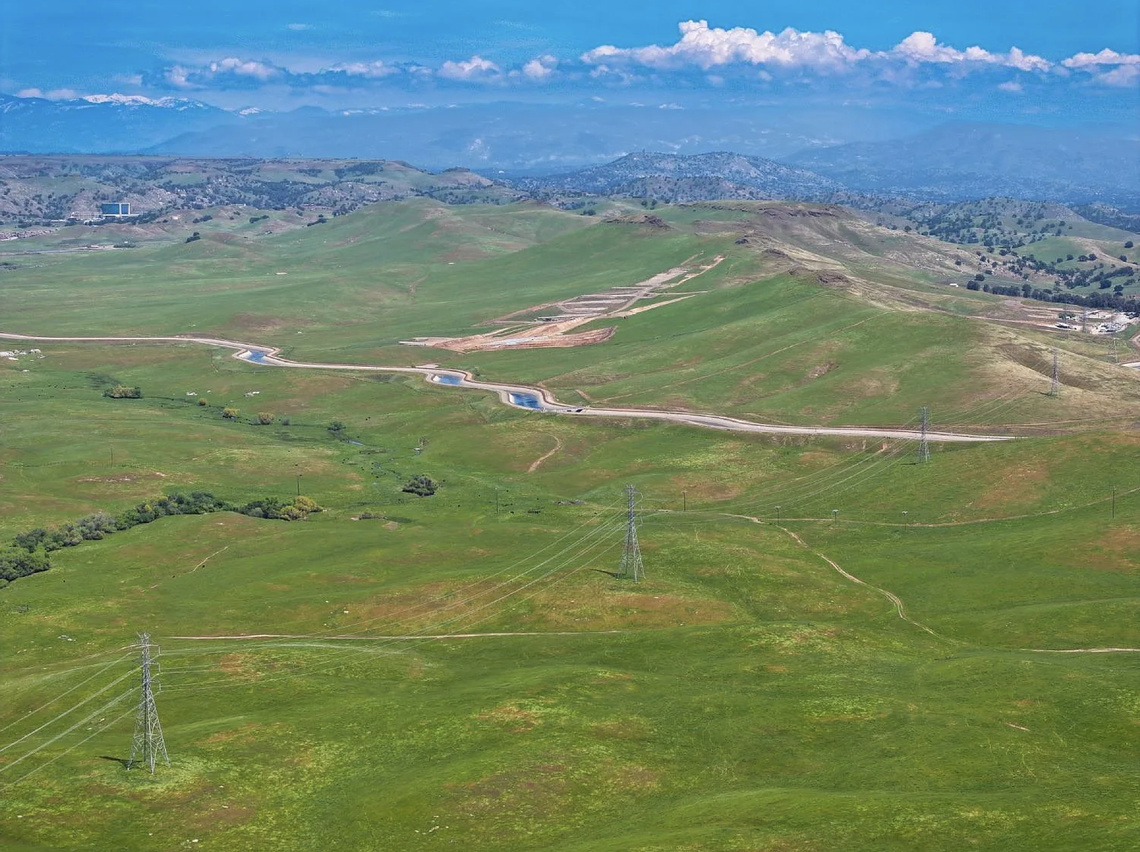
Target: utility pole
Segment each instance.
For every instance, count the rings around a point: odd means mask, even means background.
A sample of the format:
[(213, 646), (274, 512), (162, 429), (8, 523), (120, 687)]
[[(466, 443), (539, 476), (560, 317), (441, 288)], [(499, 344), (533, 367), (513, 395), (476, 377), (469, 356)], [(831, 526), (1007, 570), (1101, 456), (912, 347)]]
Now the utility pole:
[(151, 645), (149, 633), (142, 633), (138, 635), (141, 655), (141, 691), (130, 755), (127, 766), (129, 769), (140, 763), (147, 765), (152, 775), (155, 771), (156, 760), (160, 758), (169, 768), (170, 764), (156, 708), (153, 688), (152, 667), (157, 665), (152, 658), (152, 647), (156, 658), (158, 654), (157, 646)]
[(627, 488), (627, 525), (625, 541), (618, 571), (618, 577), (631, 578), (638, 583), (644, 574), (644, 568), (639, 546), (637, 535), (636, 499), (638, 494), (631, 483)]
[(1116, 487), (1115, 484), (1112, 488), (1112, 519), (1115, 519), (1115, 514), (1116, 492)]
[(920, 408), (921, 427), (920, 428), (920, 441), (918, 451), (918, 463), (924, 463), (930, 461), (930, 450), (927, 435), (929, 424), (929, 411), (928, 407), (924, 406)]
[(781, 521), (781, 506), (776, 504), (775, 508), (777, 516), (777, 525), (780, 525)]
[(832, 519), (833, 527), (836, 522), (839, 510), (833, 508), (831, 511), (832, 515)]
[(1057, 397), (1059, 394), (1060, 381), (1059, 383), (1059, 357), (1057, 347), (1053, 347), (1053, 354), (1051, 388), (1049, 394), (1050, 397)]
[(687, 512), (687, 491), (683, 490), (682, 492), (683, 500), (683, 512)]
[(1117, 345), (1119, 340), (1115, 337), (1112, 338), (1113, 347), (1113, 351), (1114, 363), (1119, 363)]

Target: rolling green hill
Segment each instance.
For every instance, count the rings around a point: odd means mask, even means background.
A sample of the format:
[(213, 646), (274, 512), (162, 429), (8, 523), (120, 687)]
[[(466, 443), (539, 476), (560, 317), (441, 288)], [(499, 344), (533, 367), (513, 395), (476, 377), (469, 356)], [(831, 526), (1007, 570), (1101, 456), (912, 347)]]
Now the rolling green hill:
[[(417, 850), (455, 843), (474, 850), (1118, 850), (1135, 848), (1136, 658), (1140, 642), (1140, 477), (1135, 430), (1140, 398), (1126, 340), (1053, 329), (1055, 307), (954, 287), (972, 254), (934, 238), (881, 228), (832, 206), (722, 203), (644, 209), (614, 201), (590, 217), (531, 204), (458, 207), (417, 199), (371, 206), (308, 228), (233, 220), (170, 223), (133, 249), (20, 256), (0, 276), (0, 331), (50, 335), (218, 335), (279, 348), (292, 360), (361, 364), (439, 363), (490, 379), (540, 384), (575, 405), (686, 408), (783, 423), (904, 425), (928, 405), (936, 428), (1033, 436), (997, 443), (936, 446), (925, 463), (911, 439), (736, 434), (637, 419), (594, 420), (508, 408), (486, 393), (434, 385), (417, 376), (260, 367), (198, 344), (0, 343), (22, 354), (0, 358), (0, 560), (16, 536), (102, 512), (118, 516), (169, 493), (208, 492), (233, 503), (308, 495), (324, 510), (294, 522), (226, 512), (163, 517), (49, 553), (51, 569), (0, 584), (0, 847), (17, 850), (166, 849)], [(486, 333), (499, 318), (704, 264), (711, 268), (642, 305), (689, 298), (580, 327), (614, 326), (613, 336), (591, 346), (463, 352), (398, 344), (413, 337)], [(161, 649), (157, 704), (172, 765), (125, 771), (139, 691), (136, 634), (147, 630)], [(645, 581), (615, 577), (625, 535), (625, 485), (636, 485)], [(429, 476), (439, 488), (430, 498), (403, 491), (413, 476)], [(1060, 394), (1049, 396), (1053, 349), (1059, 349)], [(142, 389), (139, 400), (103, 396), (117, 385)]]

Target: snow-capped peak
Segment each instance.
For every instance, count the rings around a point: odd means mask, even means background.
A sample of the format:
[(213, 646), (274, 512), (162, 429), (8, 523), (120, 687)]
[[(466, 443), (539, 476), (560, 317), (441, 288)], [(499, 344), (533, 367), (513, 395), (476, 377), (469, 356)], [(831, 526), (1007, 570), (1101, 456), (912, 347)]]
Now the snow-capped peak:
[(118, 93), (110, 94), (93, 94), (84, 96), (79, 99), (94, 104), (113, 104), (133, 106), (148, 106), (184, 109), (190, 107), (203, 106), (195, 101), (170, 97), (163, 97), (155, 99), (140, 95), (129, 95)]

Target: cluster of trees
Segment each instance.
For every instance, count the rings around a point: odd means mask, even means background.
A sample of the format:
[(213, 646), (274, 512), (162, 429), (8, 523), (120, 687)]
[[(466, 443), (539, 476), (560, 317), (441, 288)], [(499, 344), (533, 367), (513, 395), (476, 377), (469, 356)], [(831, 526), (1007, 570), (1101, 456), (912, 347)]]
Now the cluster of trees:
[(419, 474), (411, 477), (401, 490), (406, 493), (410, 493), (418, 496), (425, 497), (434, 495), (438, 489), (438, 485), (426, 475)]
[[(1020, 272), (1026, 268), (1053, 276), (1068, 289), (1089, 287), (1095, 284), (1101, 289), (1107, 289), (1114, 286), (1113, 279), (1132, 279), (1135, 273), (1134, 267), (1127, 265), (1110, 267), (1095, 254), (1080, 255), (1076, 258), (1071, 254), (1051, 262), (1040, 260), (1031, 254), (1027, 254), (1018, 259), (1013, 268)], [(1075, 261), (1094, 265), (1085, 268), (1075, 267), (1064, 268), (1058, 264)], [(1122, 280), (1116, 283), (1114, 289), (1119, 293), (1131, 282)]]
[(98, 512), (54, 528), (37, 528), (15, 536), (7, 548), (0, 548), (0, 586), (19, 578), (51, 569), (49, 554), (61, 549), (78, 545), (85, 541), (100, 540), (109, 535), (168, 516), (198, 514), (229, 511), (257, 518), (292, 521), (306, 519), (310, 514), (322, 511), (321, 507), (310, 498), (302, 495), (289, 500), (269, 497), (235, 505), (208, 492), (197, 491), (189, 494), (176, 492), (153, 501), (142, 503), (117, 515)]
[(1134, 213), (1127, 213), (1115, 207), (1101, 203), (1087, 204), (1071, 208), (1084, 218), (1090, 221), (1134, 232), (1140, 231), (1140, 214)]
[(971, 290), (980, 290), (998, 295), (1027, 298), (1039, 301), (1075, 305), (1091, 308), (1112, 310), (1135, 315), (1140, 313), (1140, 299), (1124, 296), (1118, 292), (1108, 293), (1103, 290), (1084, 295), (1063, 291), (1048, 290), (1034, 287), (1027, 283), (1006, 285), (994, 283), (980, 284), (976, 281), (971, 281), (965, 286)]
[(143, 396), (140, 386), (130, 387), (122, 385), (115, 385), (114, 387), (105, 389), (103, 393), (103, 397), (118, 399), (139, 399)]

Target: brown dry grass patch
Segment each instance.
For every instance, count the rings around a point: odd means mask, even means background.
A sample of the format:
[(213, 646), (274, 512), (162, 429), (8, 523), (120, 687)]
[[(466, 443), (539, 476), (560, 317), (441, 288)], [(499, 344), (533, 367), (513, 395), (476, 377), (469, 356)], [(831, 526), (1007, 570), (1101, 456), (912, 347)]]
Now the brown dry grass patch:
[(991, 479), (983, 494), (974, 503), (975, 508), (983, 510), (1000, 509), (1007, 510), (1012, 505), (1036, 502), (1043, 497), (1046, 486), (1050, 480), (1049, 467), (1051, 463), (1047, 460), (1043, 459), (991, 472)]
[(1140, 531), (1131, 526), (1120, 526), (1111, 529), (1094, 541), (1084, 545), (1072, 555), (1073, 563), (1092, 570), (1129, 573), (1136, 573), (1140, 568)]
[(541, 720), (537, 713), (509, 704), (475, 716), (480, 721), (498, 725), (506, 728), (514, 733), (524, 733), (528, 732), (540, 724)]

